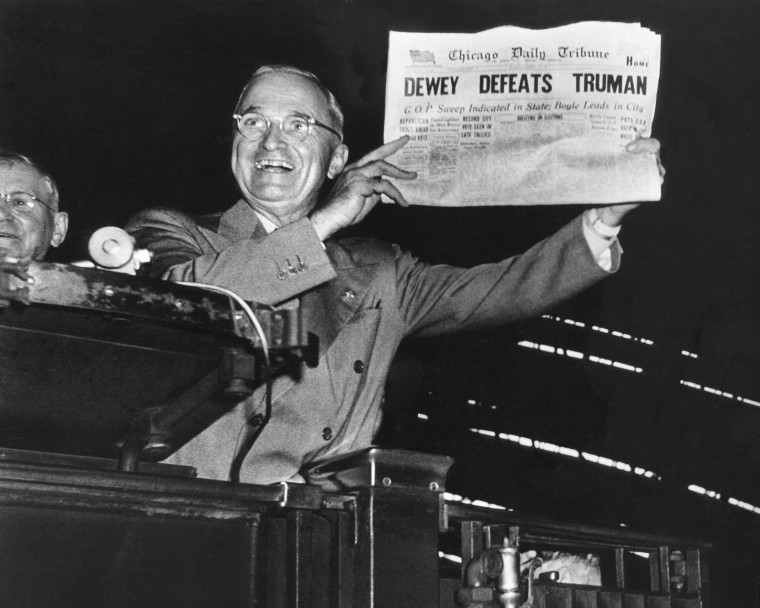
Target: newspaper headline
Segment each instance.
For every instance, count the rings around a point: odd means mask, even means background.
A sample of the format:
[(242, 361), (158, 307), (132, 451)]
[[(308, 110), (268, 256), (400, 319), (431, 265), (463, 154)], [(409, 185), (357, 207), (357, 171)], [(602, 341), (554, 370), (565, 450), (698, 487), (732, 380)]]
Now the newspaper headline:
[(407, 134), (411, 141), (389, 160), (403, 168), (419, 172), (416, 180), (396, 183), (411, 204), (446, 206), (523, 205), (648, 201), (660, 199), (660, 181), (656, 161), (651, 155), (627, 154), (624, 146), (633, 139), (650, 136), (656, 101), (660, 61), (660, 36), (639, 25), (607, 22), (584, 22), (542, 31), (505, 26), (474, 34), (390, 33), (386, 95), (385, 142)]

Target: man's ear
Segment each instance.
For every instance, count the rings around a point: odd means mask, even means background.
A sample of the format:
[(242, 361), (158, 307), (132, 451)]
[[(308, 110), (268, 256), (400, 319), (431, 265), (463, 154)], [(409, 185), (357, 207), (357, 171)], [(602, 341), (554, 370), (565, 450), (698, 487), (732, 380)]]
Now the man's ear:
[(344, 144), (340, 143), (333, 152), (328, 169), (327, 176), (328, 178), (332, 179), (342, 171), (348, 159), (349, 153), (348, 147)]
[(68, 228), (68, 214), (65, 212), (55, 212), (54, 219), (53, 233), (51, 239), (51, 244), (53, 247), (57, 247), (64, 241)]

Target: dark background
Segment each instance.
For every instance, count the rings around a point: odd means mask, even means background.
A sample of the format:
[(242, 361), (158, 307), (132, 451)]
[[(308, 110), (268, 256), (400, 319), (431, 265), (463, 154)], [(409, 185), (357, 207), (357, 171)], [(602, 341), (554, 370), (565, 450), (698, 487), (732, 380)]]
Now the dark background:
[[(702, 536), (717, 544), (713, 568), (718, 606), (757, 606), (760, 516), (727, 503), (729, 496), (760, 507), (760, 408), (736, 400), (737, 395), (760, 402), (758, 215), (760, 2), (708, 0), (456, 0), (256, 1), (230, 0), (0, 0), (0, 142), (40, 158), (57, 178), (71, 222), (70, 236), (51, 261), (84, 259), (88, 235), (102, 225), (121, 225), (139, 208), (163, 204), (195, 212), (227, 209), (237, 198), (229, 167), (233, 107), (241, 86), (260, 63), (292, 63), (314, 71), (335, 91), (346, 112), (346, 139), (354, 159), (381, 143), (388, 30), (474, 32), (504, 24), (541, 28), (585, 20), (637, 21), (662, 35), (661, 77), (653, 135), (661, 140), (667, 175), (661, 202), (648, 204), (627, 218), (623, 233), (624, 263), (620, 273), (551, 314), (587, 323), (586, 329), (544, 318), (491, 333), (405, 343), (389, 383), (386, 421), (379, 443), (456, 456), (448, 489), (538, 515)], [(518, 253), (577, 215), (579, 207), (443, 209), (380, 207), (355, 231), (397, 242), (428, 261), (470, 266)], [(659, 478), (651, 479), (477, 435), (468, 428), (492, 429), (603, 455), (655, 472)], [(520, 348), (520, 339), (560, 346), (644, 367), (638, 374)], [(589, 330), (592, 324), (655, 342), (651, 346)], [(719, 397), (679, 384), (682, 379), (730, 393), (734, 398)], [(691, 483), (721, 494), (718, 500), (687, 491)]]

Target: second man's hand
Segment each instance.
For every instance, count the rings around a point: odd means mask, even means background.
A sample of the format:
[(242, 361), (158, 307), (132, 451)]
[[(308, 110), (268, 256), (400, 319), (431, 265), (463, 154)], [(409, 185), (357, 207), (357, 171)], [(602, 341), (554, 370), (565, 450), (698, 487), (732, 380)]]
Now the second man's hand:
[(380, 200), (384, 194), (398, 204), (405, 207), (409, 204), (401, 193), (388, 178), (409, 180), (415, 178), (417, 174), (412, 171), (407, 171), (389, 163), (385, 160), (408, 143), (410, 137), (406, 136), (380, 146), (344, 169), (337, 178), (327, 202), (311, 214), (310, 219), (321, 241), (325, 240), (341, 229), (361, 222)]

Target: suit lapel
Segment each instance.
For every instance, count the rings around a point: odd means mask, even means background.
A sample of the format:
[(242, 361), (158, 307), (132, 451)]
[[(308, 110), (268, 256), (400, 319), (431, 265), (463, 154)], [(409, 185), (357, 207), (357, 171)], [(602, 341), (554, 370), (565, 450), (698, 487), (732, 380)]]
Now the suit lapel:
[(226, 248), (232, 243), (251, 237), (264, 237), (267, 233), (253, 210), (242, 198), (236, 204), (221, 215), (214, 218), (215, 222), (205, 222), (198, 225), (198, 230), (214, 250), (218, 252)]

